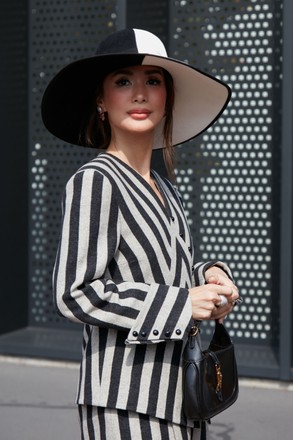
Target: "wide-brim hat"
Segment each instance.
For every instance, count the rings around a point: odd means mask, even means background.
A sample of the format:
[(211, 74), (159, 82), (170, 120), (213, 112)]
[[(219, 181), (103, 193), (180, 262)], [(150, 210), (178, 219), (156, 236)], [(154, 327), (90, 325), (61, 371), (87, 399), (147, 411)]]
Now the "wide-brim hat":
[[(173, 131), (172, 135), (173, 145), (181, 144), (197, 136), (211, 126), (222, 113), (230, 99), (231, 91), (227, 84), (179, 60), (168, 57), (164, 46), (161, 40), (153, 34), (147, 31), (138, 29), (125, 29), (111, 34), (101, 42), (95, 55), (72, 62), (61, 70), (51, 81), (44, 92), (41, 109), (43, 121), (47, 129), (54, 135), (63, 140), (72, 144), (81, 145), (81, 140), (80, 132), (93, 101), (97, 86), (106, 75), (122, 67), (127, 67), (139, 65), (147, 65), (158, 66), (168, 71), (173, 78), (175, 93), (175, 99), (173, 113)], [(164, 119), (161, 124), (156, 128), (153, 149), (164, 147), (163, 132)]]

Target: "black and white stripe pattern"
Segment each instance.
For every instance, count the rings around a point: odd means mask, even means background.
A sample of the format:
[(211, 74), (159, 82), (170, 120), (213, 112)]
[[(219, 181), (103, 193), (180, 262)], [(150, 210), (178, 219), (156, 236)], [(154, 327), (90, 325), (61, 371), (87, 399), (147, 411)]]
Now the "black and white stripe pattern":
[(174, 440), (199, 440), (202, 438), (200, 429), (194, 428), (189, 428), (145, 415), (144, 414), (134, 413), (128, 411), (81, 405), (79, 407), (79, 413), (82, 436), (82, 440)]
[[(180, 199), (173, 186), (154, 172), (153, 176), (164, 197), (165, 207), (146, 181), (136, 172), (117, 158), (107, 153), (103, 153), (94, 160), (83, 166), (67, 183), (63, 207), (63, 227), (53, 276), (54, 298), (59, 312), (74, 322), (84, 323), (83, 357), (77, 399), (77, 403), (133, 411), (180, 424), (194, 425), (183, 419), (181, 408), (182, 398), (181, 353), (192, 322), (191, 303), (188, 296), (188, 288), (192, 287), (193, 257), (193, 247), (189, 229)], [(209, 266), (201, 263), (195, 266), (197, 283), (204, 283), (204, 270)]]

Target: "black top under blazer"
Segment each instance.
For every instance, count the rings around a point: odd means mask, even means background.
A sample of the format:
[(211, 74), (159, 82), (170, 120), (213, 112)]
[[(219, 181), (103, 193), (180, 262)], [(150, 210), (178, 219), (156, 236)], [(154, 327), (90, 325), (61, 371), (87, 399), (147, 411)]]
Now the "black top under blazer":
[[(193, 422), (184, 420), (182, 412), (182, 379), (181, 356), (188, 333), (193, 323), (191, 302), (187, 290), (194, 284), (199, 285), (204, 283), (204, 271), (216, 262), (193, 264), (194, 253), (191, 235), (178, 192), (170, 182), (152, 170), (152, 175), (164, 198), (165, 207), (151, 187), (136, 171), (111, 154), (102, 153), (77, 171), (67, 183), (63, 201), (63, 223), (53, 276), (53, 288), (55, 304), (61, 314), (72, 321), (84, 324), (83, 343), (83, 352), (77, 398), (77, 403), (104, 407), (130, 410), (184, 425), (193, 426)], [(216, 263), (229, 273), (227, 265)]]

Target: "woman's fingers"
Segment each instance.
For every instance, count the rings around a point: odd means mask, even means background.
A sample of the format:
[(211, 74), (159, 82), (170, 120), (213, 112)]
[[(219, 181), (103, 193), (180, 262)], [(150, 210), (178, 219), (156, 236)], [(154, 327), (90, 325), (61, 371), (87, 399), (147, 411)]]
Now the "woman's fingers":
[[(221, 299), (221, 300), (217, 305), (221, 306), (222, 305), (226, 304), (226, 301), (227, 299), (227, 302), (236, 303), (239, 298), (239, 292), (237, 286), (231, 282), (230, 284), (225, 284), (212, 282), (213, 281), (214, 277), (210, 277), (208, 284), (215, 284), (223, 286), (225, 288), (225, 292), (221, 293), (218, 294), (224, 296), (225, 296), (226, 299)], [(229, 296), (230, 297), (229, 302), (228, 300)], [(242, 302), (242, 300), (238, 301), (241, 302)], [(212, 278), (212, 281), (210, 279), (211, 278)]]
[(193, 318), (201, 320), (204, 319), (217, 319), (224, 318), (229, 313), (230, 313), (239, 298), (238, 289), (235, 289), (233, 284), (230, 286), (212, 283), (196, 287), (189, 290), (192, 306)]
[(216, 307), (222, 307), (227, 304), (228, 304), (228, 302), (227, 297), (221, 294), (219, 295), (220, 299), (220, 302), (216, 304)]
[(231, 300), (238, 303), (243, 301), (242, 300), (238, 301), (239, 295), (238, 287), (232, 281), (223, 270), (215, 266), (213, 266), (207, 270), (205, 275), (207, 284), (215, 284), (230, 287), (232, 288), (232, 293)]

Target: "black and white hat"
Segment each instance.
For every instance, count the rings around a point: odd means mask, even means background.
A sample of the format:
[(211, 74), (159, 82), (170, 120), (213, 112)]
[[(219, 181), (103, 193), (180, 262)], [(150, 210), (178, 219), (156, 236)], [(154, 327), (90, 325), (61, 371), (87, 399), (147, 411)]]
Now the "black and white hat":
[[(185, 142), (200, 134), (213, 124), (223, 111), (229, 101), (231, 93), (230, 88), (223, 82), (183, 62), (168, 57), (164, 46), (161, 40), (153, 34), (147, 31), (138, 29), (124, 29), (110, 35), (101, 42), (94, 56), (78, 60), (67, 65), (51, 80), (44, 93), (42, 103), (42, 116), (45, 126), (52, 134), (69, 143), (80, 145), (80, 131), (93, 100), (98, 83), (109, 73), (123, 67), (142, 65), (158, 66), (168, 71), (174, 80), (175, 98), (173, 116), (173, 144), (177, 145)], [(156, 130), (153, 148), (163, 148), (162, 124)]]

